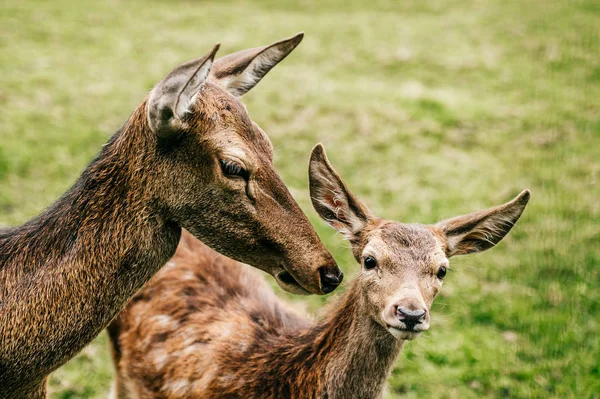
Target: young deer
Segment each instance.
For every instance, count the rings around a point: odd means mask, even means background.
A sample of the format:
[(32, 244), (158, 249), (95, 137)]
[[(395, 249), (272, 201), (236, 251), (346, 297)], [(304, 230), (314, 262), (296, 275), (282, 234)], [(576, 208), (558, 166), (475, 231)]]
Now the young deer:
[(274, 66), (288, 55), (303, 38), (300, 34), (268, 46), (242, 51), (213, 61), (218, 45), (203, 58), (185, 63), (171, 72), (154, 88), (121, 129), (112, 137), (70, 190), (39, 216), (21, 226), (0, 231), (0, 396), (4, 399), (22, 397), (44, 397), (46, 376), (77, 353), (109, 323), (133, 294), (146, 283), (175, 252), (183, 228), (219, 252), (258, 267), (273, 275), (284, 289), (294, 292), (326, 293), (332, 291), (342, 278), (341, 272), (272, 166), (272, 145), (264, 132), (253, 122), (237, 98), (249, 90)]
[(440, 290), (447, 270), (449, 257), (482, 251), (496, 245), (510, 230), (519, 218), (530, 198), (527, 190), (508, 204), (447, 220), (434, 225), (405, 224), (376, 217), (350, 192), (327, 160), (323, 147), (319, 145), (313, 151), (310, 162), (310, 190), (315, 208), (322, 218), (344, 235), (351, 244), (353, 255), (363, 267), (343, 296), (318, 323), (312, 323), (289, 310), (278, 300), (265, 282), (252, 270), (220, 255), (195, 241), (184, 240), (181, 251), (135, 297), (109, 328), (116, 371), (112, 396), (122, 398), (374, 398), (381, 396), (390, 370), (405, 341), (413, 339), (429, 328), (431, 304)]

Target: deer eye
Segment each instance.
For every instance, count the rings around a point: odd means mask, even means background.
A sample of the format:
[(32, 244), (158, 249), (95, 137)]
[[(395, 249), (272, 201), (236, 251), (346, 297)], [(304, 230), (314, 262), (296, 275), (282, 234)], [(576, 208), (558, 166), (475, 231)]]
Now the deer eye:
[(223, 172), (226, 176), (235, 177), (239, 177), (248, 178), (248, 172), (239, 164), (233, 161), (220, 160), (220, 165)]
[(445, 266), (441, 266), (438, 270), (437, 274), (436, 275), (440, 280), (444, 279), (447, 273), (447, 270)]
[(363, 262), (366, 270), (370, 270), (376, 268), (377, 266), (377, 261), (372, 256), (368, 256), (366, 257), (365, 257)]

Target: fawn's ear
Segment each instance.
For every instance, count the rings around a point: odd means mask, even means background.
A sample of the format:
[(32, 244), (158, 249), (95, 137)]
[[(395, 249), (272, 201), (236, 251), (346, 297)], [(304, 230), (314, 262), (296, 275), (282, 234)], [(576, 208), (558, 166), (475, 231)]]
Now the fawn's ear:
[(157, 84), (150, 94), (148, 101), (148, 120), (153, 131), (160, 136), (184, 128), (182, 117), (189, 112), (202, 85), (208, 76), (216, 53), (219, 47), (217, 43), (210, 53), (201, 58), (184, 63), (176, 68)]
[(372, 217), (370, 210), (359, 201), (356, 197), (346, 186), (328, 161), (324, 147), (319, 143), (312, 149), (309, 165), (309, 184), (312, 203), (320, 217), (350, 240), (360, 235), (361, 231)]
[(505, 204), (485, 210), (457, 217), (439, 223), (435, 226), (441, 229), (445, 236), (447, 245), (446, 253), (448, 257), (456, 255), (461, 255), (484, 251), (498, 244), (506, 235), (511, 229), (520, 217), (524, 210), (530, 198), (530, 191), (524, 190), (513, 200)]
[(300, 32), (293, 37), (279, 41), (269, 45), (261, 47), (243, 50), (218, 59), (214, 63), (213, 67), (210, 74), (211, 79), (237, 97), (242, 96), (251, 89), (276, 65), (295, 49), (298, 44), (302, 41), (304, 34)]

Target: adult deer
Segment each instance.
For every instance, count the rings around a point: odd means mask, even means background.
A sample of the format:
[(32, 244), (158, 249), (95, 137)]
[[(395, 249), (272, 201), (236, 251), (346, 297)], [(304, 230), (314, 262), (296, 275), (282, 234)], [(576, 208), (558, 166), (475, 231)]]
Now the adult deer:
[(254, 271), (218, 254), (194, 240), (184, 240), (181, 251), (136, 296), (109, 328), (116, 372), (112, 395), (116, 398), (373, 398), (381, 396), (388, 376), (405, 340), (411, 340), (429, 328), (431, 304), (440, 290), (449, 265), (448, 258), (485, 250), (494, 246), (509, 232), (522, 213), (529, 199), (529, 191), (524, 191), (511, 202), (497, 207), (447, 220), (434, 225), (406, 224), (376, 217), (351, 193), (327, 160), (323, 147), (319, 145), (313, 151), (310, 163), (310, 189), (314, 206), (320, 216), (349, 240), (354, 257), (363, 267), (345, 293), (320, 321), (313, 323), (286, 308)]
[(125, 124), (110, 140), (69, 191), (39, 216), (19, 227), (0, 231), (0, 398), (44, 397), (46, 376), (78, 352), (109, 324), (129, 298), (153, 276), (175, 252), (183, 228), (223, 254), (258, 267), (273, 275), (285, 290), (304, 293), (328, 293), (341, 282), (342, 274), (331, 256), (273, 168), (271, 143), (263, 131), (253, 122), (237, 98), (247, 92), (274, 66), (288, 55), (302, 39), (302, 33), (291, 38), (263, 47), (242, 51), (213, 61), (218, 46), (202, 58), (185, 63), (168, 74), (150, 93)]

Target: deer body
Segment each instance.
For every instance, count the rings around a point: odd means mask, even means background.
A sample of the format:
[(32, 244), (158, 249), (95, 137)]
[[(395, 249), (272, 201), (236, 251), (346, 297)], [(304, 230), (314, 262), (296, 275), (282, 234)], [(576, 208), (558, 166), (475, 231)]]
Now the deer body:
[(341, 280), (342, 274), (272, 167), (272, 147), (265, 133), (250, 120), (243, 106), (236, 97), (248, 91), (275, 65), (294, 49), (303, 36), (299, 35), (266, 47), (242, 51), (213, 61), (217, 47), (207, 56), (184, 64), (173, 71), (156, 86), (119, 132), (115, 134), (70, 190), (44, 213), (21, 226), (0, 231), (0, 398), (44, 397), (46, 376), (77, 353), (104, 328), (128, 300), (175, 252), (183, 227), (219, 251), (271, 273), (284, 288), (296, 292), (329, 293)]
[(429, 327), (431, 304), (441, 288), (450, 256), (485, 250), (499, 242), (519, 218), (529, 198), (527, 190), (508, 204), (431, 225), (405, 224), (375, 217), (346, 187), (328, 162), (322, 147), (318, 146), (312, 152), (309, 177), (313, 203), (320, 216), (346, 236), (362, 269), (341, 298), (316, 323), (301, 317), (276, 298), (270, 288), (250, 269), (214, 252), (185, 233), (178, 253), (133, 300), (109, 327), (116, 373), (113, 396), (119, 398), (380, 398), (388, 376), (405, 340), (414, 339)]
[(327, 316), (316, 322), (309, 321), (277, 299), (271, 288), (257, 272), (217, 253), (184, 232), (181, 244), (176, 254), (136, 296), (109, 328), (117, 371), (114, 398), (323, 398), (326, 392), (329, 398), (372, 398), (380, 395), (392, 365), (403, 344), (379, 326), (364, 318), (366, 312), (356, 280), (329, 311)]

